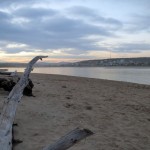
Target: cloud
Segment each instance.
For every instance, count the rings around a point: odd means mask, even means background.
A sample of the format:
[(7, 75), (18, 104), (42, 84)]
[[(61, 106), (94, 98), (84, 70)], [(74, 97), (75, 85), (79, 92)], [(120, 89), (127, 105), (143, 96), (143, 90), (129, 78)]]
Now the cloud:
[(87, 7), (81, 6), (74, 6), (70, 8), (67, 10), (75, 16), (84, 18), (88, 19), (87, 18), (91, 19), (91, 20), (96, 22), (97, 23), (103, 24), (105, 25), (118, 26), (116, 27), (121, 28), (123, 26), (122, 22), (116, 19), (108, 17), (104, 17), (99, 14), (99, 12), (98, 12), (93, 9)]
[[(48, 49), (73, 48), (71, 49), (84, 50), (86, 51), (91, 50), (97, 50), (101, 48), (96, 44), (97, 40), (84, 39), (84, 37), (95, 35), (102, 37), (108, 37), (113, 36), (114, 33), (113, 33), (107, 28), (102, 27), (89, 22), (90, 23), (84, 22), (84, 21), (80, 19), (68, 18), (67, 16), (61, 15), (61, 12), (52, 9), (48, 9), (26, 8), (20, 8), (18, 9), (12, 12), (12, 13), (9, 17), (9, 19), (5, 19), (1, 20), (1, 24), (0, 25), (1, 31), (0, 40), (2, 40), (6, 41), (26, 44), (33, 48)], [(5, 14), (3, 11), (2, 16), (7, 16), (7, 15), (6, 11)], [(7, 52), (11, 52), (10, 50), (8, 51), (7, 49)], [(27, 19), (28, 21), (25, 20)]]
[(49, 17), (54, 16), (57, 12), (56, 10), (52, 9), (48, 8), (50, 9), (38, 8), (24, 7), (19, 9), (18, 9), (13, 12), (13, 15), (17, 16), (15, 17), (20, 17), (30, 19), (39, 19), (43, 17)]
[(134, 33), (140, 32), (144, 32), (142, 31), (146, 32), (150, 32), (150, 14), (145, 14), (147, 15), (133, 15), (132, 17), (132, 21), (129, 22), (129, 25), (128, 30), (131, 32), (136, 32)]
[(11, 16), (7, 13), (2, 11), (0, 11), (0, 20), (4, 21), (9, 19), (10, 17)]
[(129, 53), (138, 53), (144, 51), (150, 51), (150, 44), (148, 43), (121, 43), (123, 44), (119, 44), (116, 48), (113, 49), (114, 52)]
[[(34, 49), (38, 48), (44, 51), (47, 51), (47, 49), (59, 49), (66, 48), (66, 49), (70, 48), (73, 50), (68, 53), (73, 54), (86, 53), (87, 51), (94, 50), (101, 50), (102, 48), (97, 43), (104, 38), (113, 36), (115, 35), (110, 28), (95, 24), (94, 21), (94, 17), (96, 22), (98, 17), (102, 23), (109, 24), (119, 24), (119, 21), (111, 18), (105, 18), (97, 15), (94, 11), (89, 8), (83, 7), (71, 7), (70, 9), (72, 12), (77, 11), (79, 12), (77, 18), (73, 18), (68, 16), (69, 15), (64, 15), (63, 10), (59, 10), (48, 8), (35, 8), (31, 6), (23, 5), (25, 3), (21, 3), (16, 0), (14, 4), (18, 5), (17, 9), (11, 9), (11, 13), (4, 11), (0, 13), (0, 19), (1, 23), (0, 25), (1, 31), (0, 40), (5, 41), (25, 44)], [(7, 53), (14, 53), (20, 52), (27, 49), (24, 48), (20, 49), (17, 48), (17, 50), (5, 48)], [(91, 16), (93, 21), (85, 21), (79, 17), (84, 15)], [(96, 39), (87, 39), (88, 36), (98, 36), (102, 38)], [(36, 3), (33, 0), (29, 3)], [(19, 7), (20, 3), (22, 5)], [(9, 4), (12, 6), (12, 3)], [(11, 1), (6, 1), (9, 2)], [(81, 11), (82, 8), (82, 13)]]

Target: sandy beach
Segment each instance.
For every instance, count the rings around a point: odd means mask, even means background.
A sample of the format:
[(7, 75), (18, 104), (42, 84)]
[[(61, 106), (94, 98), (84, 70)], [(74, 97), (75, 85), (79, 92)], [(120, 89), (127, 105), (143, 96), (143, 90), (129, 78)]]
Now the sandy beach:
[[(16, 115), (15, 121), (18, 125), (18, 127), (14, 127), (15, 137), (17, 139), (23, 140), (23, 143), (16, 145), (14, 150), (39, 150), (48, 145), (53, 143), (62, 136), (77, 127), (88, 128), (95, 133), (91, 136), (72, 147), (70, 150), (150, 150), (150, 86), (137, 84), (105, 80), (85, 78), (56, 75), (36, 74), (31, 74), (30, 78), (31, 78), (34, 84), (33, 93), (36, 97), (31, 97), (23, 96), (22, 100), (19, 105)], [(0, 90), (0, 109), (2, 105), (9, 93), (1, 89)]]

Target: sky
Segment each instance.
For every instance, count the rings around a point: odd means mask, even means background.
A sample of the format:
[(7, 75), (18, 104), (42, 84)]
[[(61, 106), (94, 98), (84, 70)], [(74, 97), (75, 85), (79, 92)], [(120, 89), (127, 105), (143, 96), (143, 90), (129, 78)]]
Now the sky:
[(47, 55), (50, 57), (45, 61), (50, 62), (73, 62), (82, 60), (97, 59), (135, 57), (150, 57), (150, 0), (26, 0), (28, 1), (20, 0), (0, 0), (0, 62), (27, 62), (34, 57), (38, 55)]

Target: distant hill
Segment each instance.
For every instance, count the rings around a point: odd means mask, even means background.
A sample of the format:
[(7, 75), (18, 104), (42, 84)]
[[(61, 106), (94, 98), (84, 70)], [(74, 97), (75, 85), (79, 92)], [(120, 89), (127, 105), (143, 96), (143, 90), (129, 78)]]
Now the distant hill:
[[(118, 66), (150, 66), (150, 57), (144, 57), (140, 58), (117, 58), (109, 59), (93, 60), (89, 60), (77, 62), (71, 63), (65, 62), (55, 63), (39, 62), (35, 64), (35, 67), (101, 67)], [(0, 63), (0, 67), (26, 67), (27, 63)]]
[(24, 63), (6, 63), (8, 62), (2, 63), (1, 61), (0, 66), (1, 67), (24, 67), (28, 64)]
[(97, 67), (112, 66), (150, 66), (150, 57), (144, 57), (142, 58), (118, 58), (110, 59), (94, 60), (90, 60), (77, 62), (64, 65), (65, 66), (80, 67)]

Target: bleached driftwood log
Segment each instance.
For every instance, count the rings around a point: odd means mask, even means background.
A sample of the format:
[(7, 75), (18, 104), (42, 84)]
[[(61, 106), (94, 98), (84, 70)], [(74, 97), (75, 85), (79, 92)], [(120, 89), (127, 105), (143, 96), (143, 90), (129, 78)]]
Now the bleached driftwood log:
[(16, 111), (18, 104), (20, 101), (23, 95), (23, 93), (22, 95), (24, 89), (28, 83), (28, 81), (29, 75), (32, 70), (33, 65), (40, 59), (42, 60), (42, 58), (46, 58), (48, 56), (37, 56), (31, 60), (27, 66), (27, 67), (24, 72), (24, 73), (17, 84), (14, 87), (10, 93), (8, 97), (5, 101), (4, 104), (0, 118), (0, 150), (11, 150), (12, 148), (12, 124), (13, 124)]
[(87, 129), (82, 129), (82, 130), (78, 128), (75, 129), (67, 134), (61, 138), (55, 143), (51, 145), (50, 145), (42, 150), (65, 150), (71, 147), (78, 142), (83, 139), (93, 134), (94, 133)]
[[(17, 72), (18, 71), (11, 72), (7, 72), (4, 71), (0, 72), (0, 74), (1, 79), (4, 75), (4, 78), (8, 79), (11, 78), (11, 79), (15, 84), (19, 81), (20, 77)], [(11, 90), (12, 90), (12, 89), (11, 88)]]

